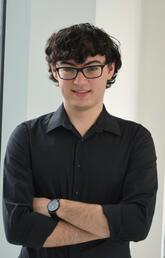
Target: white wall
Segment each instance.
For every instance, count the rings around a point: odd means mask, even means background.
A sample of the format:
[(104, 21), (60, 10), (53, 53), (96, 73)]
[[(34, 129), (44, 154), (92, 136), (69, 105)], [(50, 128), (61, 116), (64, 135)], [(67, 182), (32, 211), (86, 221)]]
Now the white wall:
[[(165, 154), (165, 140), (164, 136), (165, 128), (165, 80), (164, 73), (165, 69), (164, 67), (165, 53), (164, 49), (165, 43), (165, 31), (164, 27), (165, 21), (165, 17), (164, 13), (165, 9), (165, 0), (146, 0), (142, 2), (142, 25), (141, 43), (140, 66), (139, 73), (140, 77), (138, 95), (138, 119), (149, 128), (150, 128), (155, 142), (158, 160), (158, 172), (159, 188), (155, 215), (152, 228), (148, 239), (145, 244), (148, 249), (147, 253), (149, 258), (163, 257), (164, 235), (164, 224), (162, 223), (163, 219), (163, 205), (164, 201), (163, 197), (164, 187), (164, 180), (165, 164), (164, 160)], [(140, 247), (139, 253), (141, 249), (141, 244)]]
[(141, 15), (141, 2), (136, 0), (135, 1), (129, 0), (122, 1), (120, 0), (115, 0), (107, 1), (109, 0), (100, 1), (102, 0), (97, 0), (96, 11), (96, 25), (103, 28), (111, 35), (118, 39), (121, 43), (122, 67), (116, 80), (116, 82), (111, 89), (107, 90), (105, 101), (107, 109), (112, 113), (122, 117), (134, 120), (137, 114), (137, 99), (138, 77), (140, 45)]
[(163, 207), (164, 171), (164, 160), (165, 142), (164, 138), (165, 126), (165, 90), (164, 67), (165, 53), (164, 49), (165, 43), (165, 33), (164, 29), (165, 19), (164, 13), (165, 7), (165, 1), (161, 0), (153, 1), (155, 0), (127, 0), (123, 1), (119, 0), (96, 0), (96, 24), (106, 29), (111, 34), (120, 40), (122, 53), (123, 66), (116, 84), (109, 91), (105, 99), (106, 105), (110, 112), (119, 116), (134, 120), (140, 122), (150, 130), (153, 136), (156, 148), (158, 159), (158, 172), (159, 188), (155, 214), (151, 230), (148, 237), (145, 241), (137, 243), (132, 243), (131, 247), (133, 258), (158, 258), (163, 257), (164, 224), (162, 215)]
[(63, 0), (58, 1), (56, 0), (50, 0), (44, 1), (36, 0), (31, 2), (31, 23), (30, 46), (29, 69), (28, 96), (27, 114), (28, 118), (31, 118), (48, 112), (53, 111), (57, 108), (62, 101), (58, 87), (57, 87), (48, 79), (47, 64), (45, 60), (44, 48), (45, 48), (46, 41), (50, 36), (54, 32), (64, 27), (69, 26), (76, 23), (86, 22), (90, 22), (94, 23), (95, 19), (95, 12), (96, 8), (95, 4), (95, 0), (82, 0), (84, 1), (71, 0), (67, 1)]

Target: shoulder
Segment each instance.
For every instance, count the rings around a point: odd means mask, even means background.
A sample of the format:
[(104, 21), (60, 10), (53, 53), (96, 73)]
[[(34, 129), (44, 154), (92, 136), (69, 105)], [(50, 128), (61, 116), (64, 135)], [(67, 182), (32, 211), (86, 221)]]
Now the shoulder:
[(16, 126), (14, 130), (12, 132), (9, 138), (9, 142), (18, 140), (25, 141), (27, 137), (28, 138), (31, 133), (36, 134), (37, 134), (42, 131), (42, 132), (46, 131), (47, 127), (48, 124), (50, 119), (54, 113), (55, 112), (50, 112), (52, 113), (45, 114), (41, 116), (28, 120), (24, 121)]
[(127, 135), (131, 137), (131, 136), (134, 137), (151, 136), (151, 133), (148, 128), (147, 128), (143, 125), (140, 123), (134, 121), (128, 120), (118, 117), (111, 115), (112, 119), (114, 119), (118, 125), (120, 130), (121, 136)]
[(132, 146), (131, 148), (134, 153), (141, 153), (141, 155), (144, 155), (144, 152), (147, 152), (147, 155), (151, 157), (156, 157), (155, 149), (155, 145), (153, 140), (151, 132), (143, 125), (139, 123), (129, 120), (128, 120), (113, 116), (113, 117), (116, 121), (117, 122), (120, 129), (121, 135), (121, 141), (125, 143), (125, 142), (129, 143), (130, 146)]
[(147, 145), (152, 147), (153, 148), (154, 147), (154, 143), (151, 132), (149, 131), (150, 130), (140, 123), (133, 121), (125, 119), (109, 114), (109, 121), (110, 123), (113, 119), (113, 123), (115, 123), (117, 128), (118, 128), (120, 140), (121, 143), (127, 146), (132, 146), (133, 149), (139, 148), (140, 145), (141, 147), (141, 148)]
[(119, 128), (120, 134), (120, 142), (122, 146), (126, 146), (127, 150), (129, 149), (131, 154), (132, 160), (134, 161), (136, 160), (135, 164), (136, 163), (142, 164), (140, 163), (143, 162), (147, 162), (144, 164), (150, 164), (150, 162), (155, 162), (157, 158), (156, 153), (155, 146), (151, 132), (143, 125), (134, 121), (123, 119), (115, 116), (111, 116), (116, 122)]
[(50, 112), (52, 113), (45, 114), (36, 118), (30, 120), (24, 121), (24, 122), (20, 124), (20, 126), (24, 126), (28, 128), (28, 129), (43, 128), (43, 129), (46, 128), (51, 118), (55, 112)]

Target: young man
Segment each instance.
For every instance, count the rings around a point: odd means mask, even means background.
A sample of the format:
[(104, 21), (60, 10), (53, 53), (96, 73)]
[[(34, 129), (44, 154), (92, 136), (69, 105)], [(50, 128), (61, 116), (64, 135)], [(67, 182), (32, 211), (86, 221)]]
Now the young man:
[(49, 66), (50, 78), (58, 84), (63, 97), (63, 102), (57, 111), (23, 123), (16, 128), (9, 139), (4, 166), (4, 222), (7, 239), (11, 243), (23, 246), (19, 258), (53, 258), (57, 257), (68, 258), (130, 258), (129, 242), (143, 240), (148, 234), (153, 217), (157, 188), (156, 157), (153, 141), (150, 132), (140, 124), (112, 116), (106, 111), (103, 101), (105, 91), (115, 80), (117, 73), (121, 66), (121, 60), (118, 46), (110, 36), (102, 30), (87, 23), (72, 26), (61, 30), (51, 36), (47, 43), (46, 52), (46, 58)]

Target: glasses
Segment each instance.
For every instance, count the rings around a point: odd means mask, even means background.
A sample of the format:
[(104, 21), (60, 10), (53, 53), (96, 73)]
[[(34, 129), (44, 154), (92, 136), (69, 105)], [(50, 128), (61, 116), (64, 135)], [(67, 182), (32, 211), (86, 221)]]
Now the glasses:
[(104, 68), (106, 64), (102, 65), (95, 65), (87, 66), (82, 68), (68, 67), (57, 67), (56, 70), (60, 78), (64, 80), (72, 80), (76, 78), (79, 72), (82, 72), (85, 78), (89, 79), (93, 79), (96, 78), (101, 77), (103, 72), (103, 68)]

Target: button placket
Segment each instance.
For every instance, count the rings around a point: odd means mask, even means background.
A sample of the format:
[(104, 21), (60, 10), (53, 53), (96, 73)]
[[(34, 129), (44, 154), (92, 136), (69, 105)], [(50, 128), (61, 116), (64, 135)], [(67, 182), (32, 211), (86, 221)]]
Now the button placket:
[(82, 143), (83, 143), (81, 138), (77, 144), (75, 152), (75, 157), (74, 172), (75, 170), (74, 177), (74, 181), (73, 192), (74, 196), (78, 197), (80, 193), (79, 192), (79, 177), (80, 179), (79, 175), (81, 171), (80, 168), (81, 170), (81, 153)]

